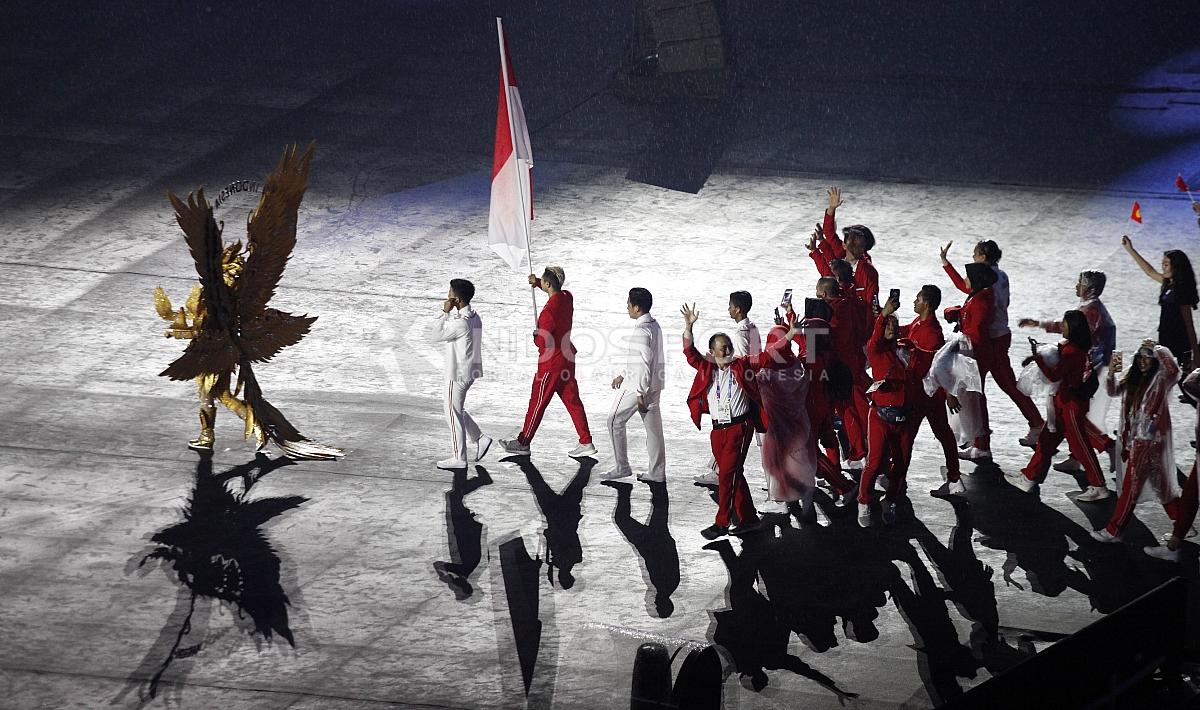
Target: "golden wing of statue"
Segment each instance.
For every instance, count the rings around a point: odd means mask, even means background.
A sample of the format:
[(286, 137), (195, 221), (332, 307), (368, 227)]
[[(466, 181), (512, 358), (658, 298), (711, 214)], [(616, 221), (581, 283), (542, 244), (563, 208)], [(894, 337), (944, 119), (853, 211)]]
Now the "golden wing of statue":
[(175, 312), (169, 298), (161, 286), (155, 288), (154, 297), (154, 301), (155, 309), (160, 318), (169, 322), (173, 322), (175, 318)]
[(188, 316), (195, 322), (201, 314), (201, 304), (202, 288), (199, 284), (193, 286), (190, 293), (185, 306)]
[(267, 177), (258, 206), (248, 220), (248, 256), (244, 271), (238, 282), (238, 309), (243, 323), (260, 317), (274, 293), (296, 242), (297, 212), (305, 191), (310, 165), (315, 148), (315, 141), (299, 156), (295, 144), (285, 149), (276, 168)]
[(221, 256), (222, 252), (221, 231), (214, 218), (211, 207), (201, 189), (188, 195), (186, 203), (168, 191), (168, 195), (194, 261), (204, 298), (196, 300), (205, 313), (201, 328), (190, 342), (185, 352), (160, 374), (174, 380), (190, 380), (202, 374), (210, 374), (233, 370), (240, 358), (230, 333), (230, 327), (234, 320), (234, 299), (222, 278)]

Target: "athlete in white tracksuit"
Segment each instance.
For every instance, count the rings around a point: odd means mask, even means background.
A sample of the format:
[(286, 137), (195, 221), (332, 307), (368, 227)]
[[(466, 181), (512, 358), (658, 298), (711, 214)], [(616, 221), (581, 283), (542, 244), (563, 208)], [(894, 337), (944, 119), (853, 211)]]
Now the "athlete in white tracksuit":
[(644, 482), (665, 482), (666, 463), (664, 438), (659, 398), (665, 382), (665, 359), (662, 332), (658, 323), (649, 313), (652, 303), (652, 295), (645, 288), (631, 288), (627, 302), (627, 312), (635, 322), (626, 339), (628, 354), (624, 368), (613, 381), (612, 386), (616, 391), (607, 424), (614, 455), (614, 467), (602, 476), (602, 480), (612, 480), (629, 476), (633, 472), (628, 458), (627, 423), (636, 411), (640, 415), (646, 430), (649, 465), (646, 473), (637, 477)]
[(475, 288), (469, 281), (454, 278), (451, 282), (448, 298), (442, 303), (442, 311), (432, 324), (431, 337), (433, 342), (444, 342), (445, 364), (444, 407), (451, 435), (451, 457), (437, 462), (439, 468), (450, 470), (467, 467), (468, 462), (482, 460), (492, 440), (481, 432), (479, 427), (465, 407), (466, 394), (475, 380), (483, 375), (482, 358), (482, 321), (470, 304)]

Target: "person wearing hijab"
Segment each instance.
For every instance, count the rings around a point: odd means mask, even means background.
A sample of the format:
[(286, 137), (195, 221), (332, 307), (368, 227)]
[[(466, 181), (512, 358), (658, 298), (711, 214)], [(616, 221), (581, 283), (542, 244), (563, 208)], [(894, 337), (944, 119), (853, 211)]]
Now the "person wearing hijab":
[[(813, 500), (817, 462), (815, 449), (811, 445), (811, 426), (806, 408), (799, 405), (807, 400), (808, 388), (814, 385), (809, 378), (803, 359), (797, 357), (790, 346), (779, 351), (782, 361), (776, 368), (762, 371), (758, 379), (759, 391), (768, 428), (762, 438), (762, 462), (768, 485), (768, 501), (782, 510), (771, 512), (797, 512), (801, 519), (815, 519)], [(771, 347), (789, 335), (783, 318), (778, 318), (774, 327), (767, 334), (767, 348)], [(799, 501), (801, 510), (793, 510)]]
[(1176, 476), (1168, 395), (1180, 378), (1179, 366), (1169, 350), (1147, 339), (1137, 351), (1133, 365), (1119, 382), (1116, 378), (1124, 366), (1120, 358), (1114, 360), (1106, 378), (1106, 388), (1111, 396), (1121, 398), (1120, 457), (1126, 464), (1116, 508), (1105, 527), (1090, 534), (1099, 542), (1116, 543), (1132, 518), (1135, 505), (1139, 502), (1148, 482), (1173, 521), (1177, 517), (1180, 489)]
[(1083, 464), (1089, 485), (1075, 500), (1081, 502), (1093, 502), (1110, 498), (1111, 492), (1107, 487), (1093, 448), (1089, 444), (1084, 433), (1084, 424), (1091, 394), (1085, 386), (1089, 367), (1088, 352), (1092, 349), (1091, 336), (1086, 318), (1080, 310), (1071, 310), (1064, 313), (1063, 324), (1064, 341), (1057, 346), (1059, 356), (1057, 363), (1051, 364), (1039, 353), (1035, 343), (1031, 345), (1031, 360), (1035, 362), (1049, 381), (1060, 383), (1053, 399), (1053, 422), (1048, 422), (1041, 432), (1031, 460), (1021, 472), (1006, 474), (1005, 480), (1024, 492), (1032, 492), (1049, 470), (1053, 454), (1065, 438), (1072, 455)]
[[(1028, 423), (1029, 429), (1027, 434), (1018, 441), (1023, 445), (1033, 447), (1044, 422), (1041, 412), (1035, 403), (1019, 389), (1009, 356), (1012, 335), (1008, 323), (1008, 308), (1010, 300), (1010, 289), (1008, 276), (998, 265), (1002, 255), (1000, 248), (994, 240), (982, 240), (975, 245), (972, 258), (974, 263), (987, 265), (994, 274), (993, 295), (993, 317), (988, 326), (988, 337), (984, 342), (976, 343), (978, 354), (976, 358), (980, 367), (981, 380), (990, 372), (997, 385), (1016, 405)], [(972, 290), (970, 281), (962, 278), (946, 257), (953, 241), (941, 249), (941, 258), (944, 270), (958, 289), (966, 294)], [(985, 409), (982, 413), (983, 421), (987, 421), (986, 402), (986, 398), (982, 402)]]
[(859, 483), (858, 508), (858, 524), (863, 527), (871, 526), (870, 504), (876, 480), (882, 474), (886, 475), (886, 491), (881, 502), (881, 518), (888, 524), (895, 522), (897, 504), (905, 495), (907, 469), (911, 458), (913, 439), (909, 422), (912, 411), (911, 355), (898, 346), (899, 323), (892, 313), (899, 305), (894, 299), (884, 304), (866, 348), (874, 381), (868, 391), (871, 403), (868, 425), (868, 459)]
[[(991, 325), (995, 315), (995, 295), (992, 287), (996, 282), (996, 273), (988, 264), (980, 262), (965, 264), (966, 279), (961, 279), (969, 295), (961, 307), (948, 309), (943, 313), (947, 321), (958, 322), (958, 330), (965, 336), (967, 346), (962, 352), (975, 360), (978, 366), (981, 382), (990, 360)], [(959, 454), (960, 458), (977, 461), (991, 459), (990, 442), (990, 433), (985, 395), (981, 391), (977, 396), (973, 395), (966, 405), (979, 410), (972, 419), (979, 421), (978, 431), (967, 434), (966, 448)], [(959, 400), (947, 398), (951, 411), (956, 412), (960, 409)]]
[[(1106, 274), (1101, 271), (1082, 271), (1074, 288), (1080, 301), (1077, 309), (1085, 314), (1092, 337), (1092, 347), (1088, 354), (1089, 364), (1100, 382), (1104, 382), (1108, 365), (1116, 345), (1116, 326), (1100, 298), (1106, 284)], [(1093, 397), (1089, 407), (1085, 432), (1089, 441), (1097, 451), (1107, 451), (1113, 456), (1113, 440), (1108, 435), (1107, 416), (1109, 401), (1106, 388), (1101, 387)], [(1062, 334), (1062, 320), (1039, 320), (1023, 317), (1019, 322), (1020, 327), (1039, 327), (1050, 333)], [(1070, 473), (1084, 470), (1082, 465), (1069, 455), (1066, 460), (1054, 465), (1053, 470)]]

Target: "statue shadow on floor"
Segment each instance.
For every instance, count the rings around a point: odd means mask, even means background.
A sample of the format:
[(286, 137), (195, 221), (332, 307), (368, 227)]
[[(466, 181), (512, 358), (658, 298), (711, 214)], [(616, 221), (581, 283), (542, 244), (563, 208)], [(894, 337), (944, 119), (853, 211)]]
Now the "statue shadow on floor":
[[(273, 470), (296, 463), (288, 458), (272, 458), (259, 454), (252, 460), (221, 473), (213, 473), (212, 453), (201, 453), (190, 495), (182, 513), (183, 520), (149, 536), (151, 546), (131, 558), (126, 567), (127, 574), (146, 575), (156, 566), (179, 586), (175, 606), (155, 641), (114, 702), (123, 702), (130, 693), (136, 693), (141, 708), (158, 696), (164, 685), (173, 691), (176, 700), (199, 653), (231, 629), (208, 629), (213, 605), (230, 607), (237, 629), (269, 643), (277, 636), (296, 646), (289, 620), (290, 599), (281, 582), (281, 559), (261, 528), (268, 521), (310, 500), (302, 495), (249, 499), (253, 486)], [(230, 482), (240, 480), (242, 492), (232, 492)]]

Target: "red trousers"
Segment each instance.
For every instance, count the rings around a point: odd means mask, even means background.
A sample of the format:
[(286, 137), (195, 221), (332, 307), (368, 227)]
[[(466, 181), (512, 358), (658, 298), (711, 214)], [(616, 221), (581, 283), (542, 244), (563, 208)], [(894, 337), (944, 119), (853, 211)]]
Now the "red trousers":
[(1184, 539), (1196, 519), (1198, 507), (1198, 488), (1197, 467), (1194, 463), (1189, 477), (1183, 486), (1181, 496), (1177, 499), (1176, 512), (1174, 518), (1173, 535), (1180, 540)]
[(1071, 456), (1083, 466), (1089, 485), (1100, 487), (1106, 487), (1104, 478), (1097, 457), (1085, 430), (1088, 402), (1081, 402), (1077, 400), (1060, 400), (1057, 395), (1054, 400), (1056, 425), (1057, 431), (1050, 431), (1048, 427), (1043, 427), (1032, 458), (1022, 472), (1029, 480), (1038, 481), (1043, 479), (1050, 468), (1053, 454), (1061, 442), (1066, 438)]
[(748, 421), (721, 429), (713, 429), (710, 434), (710, 444), (718, 469), (718, 506), (715, 522), (718, 526), (726, 527), (733, 523), (741, 524), (754, 522), (758, 517), (744, 473), (744, 466), (750, 444), (754, 436), (754, 426)]
[(567, 409), (577, 432), (580, 444), (587, 444), (592, 442), (585, 411), (580, 397), (573, 362), (566, 366), (560, 361), (551, 361), (540, 365), (533, 380), (531, 396), (524, 424), (517, 441), (527, 446), (535, 435), (548, 405), (553, 395), (557, 394)]
[[(1123, 488), (1118, 498), (1115, 510), (1105, 528), (1112, 534), (1119, 536), (1131, 520), (1138, 499), (1146, 482), (1149, 478), (1161, 475), (1162, 442), (1154, 441), (1135, 441), (1129, 452)], [(1177, 517), (1178, 499), (1163, 505), (1172, 521)], [(1175, 475), (1173, 471), (1168, 475)]]
[(911, 456), (913, 440), (913, 428), (907, 421), (899, 424), (890, 424), (880, 417), (875, 407), (869, 409), (868, 426), (868, 434), (869, 440), (867, 461), (859, 485), (859, 502), (865, 504), (869, 503), (876, 478), (887, 468), (888, 481), (887, 498), (894, 501), (903, 496), (905, 488), (905, 480)]
[(837, 437), (833, 427), (831, 413), (826, 410), (824, 419), (811, 421), (812, 431), (812, 445), (815, 452), (817, 467), (817, 474), (826, 480), (838, 494), (843, 494), (855, 487), (854, 483), (841, 472)]
[[(985, 381), (986, 375), (990, 372), (997, 385), (1016, 405), (1031, 427), (1038, 427), (1044, 424), (1043, 418), (1036, 404), (1026, 395), (1019, 390), (1009, 356), (1009, 350), (1011, 343), (1011, 333), (990, 339), (984, 346), (977, 348), (975, 355), (980, 372), (981, 384)], [(978, 436), (975, 443), (975, 447), (990, 451), (990, 428), (986, 397), (981, 399), (983, 433)]]
[(835, 404), (835, 410), (842, 420), (849, 447), (848, 456), (849, 460), (862, 460), (868, 453), (868, 426), (870, 405), (866, 396), (866, 390), (872, 382), (863, 369), (855, 372), (849, 399)]
[(923, 419), (928, 421), (929, 427), (943, 449), (947, 471), (947, 480), (953, 482), (960, 480), (960, 468), (956, 438), (948, 420), (945, 391), (940, 389), (932, 396), (927, 396), (922, 392), (915, 396), (910, 422), (914, 440)]

